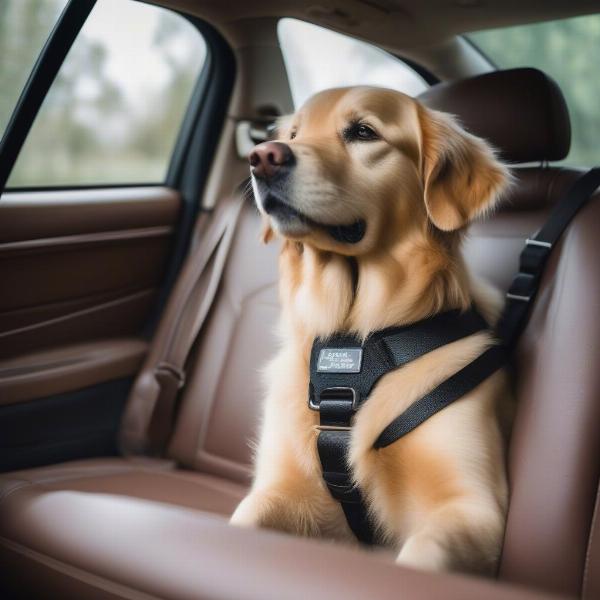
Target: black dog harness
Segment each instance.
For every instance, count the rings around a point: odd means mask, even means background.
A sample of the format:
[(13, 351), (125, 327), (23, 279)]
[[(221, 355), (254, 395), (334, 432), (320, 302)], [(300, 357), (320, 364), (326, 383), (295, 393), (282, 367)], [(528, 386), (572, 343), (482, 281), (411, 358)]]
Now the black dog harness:
[[(320, 421), (317, 445), (325, 482), (332, 496), (340, 502), (349, 525), (358, 539), (365, 544), (374, 543), (374, 534), (361, 492), (354, 484), (347, 460), (352, 420), (355, 413), (366, 400), (381, 377), (436, 349), (479, 332), (492, 330), (485, 320), (473, 307), (465, 312), (452, 310), (403, 327), (394, 327), (374, 332), (363, 342), (352, 334), (337, 333), (325, 339), (317, 338), (313, 343), (310, 361), (309, 408), (320, 412)], [(536, 295), (543, 270), (551, 250), (571, 220), (600, 184), (600, 168), (595, 168), (578, 179), (565, 197), (558, 203), (546, 224), (532, 239), (528, 239), (520, 258), (520, 268), (506, 296), (507, 302), (495, 334), (496, 342), (479, 356), (413, 403), (381, 432), (374, 444), (375, 449), (386, 447), (410, 432), (436, 413), (468, 393), (506, 364), (528, 317), (531, 304)]]

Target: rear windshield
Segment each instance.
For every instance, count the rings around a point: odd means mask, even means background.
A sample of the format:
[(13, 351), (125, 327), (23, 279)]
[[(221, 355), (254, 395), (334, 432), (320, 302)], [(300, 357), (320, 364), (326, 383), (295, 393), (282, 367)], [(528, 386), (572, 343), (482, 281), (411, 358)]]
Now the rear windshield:
[(528, 66), (538, 68), (553, 77), (562, 90), (566, 98), (572, 122), (572, 144), (570, 153), (564, 163), (576, 166), (591, 166), (600, 163), (600, 73), (598, 68), (600, 60), (600, 14), (561, 20), (485, 31), (469, 34), (469, 38), (500, 69)]

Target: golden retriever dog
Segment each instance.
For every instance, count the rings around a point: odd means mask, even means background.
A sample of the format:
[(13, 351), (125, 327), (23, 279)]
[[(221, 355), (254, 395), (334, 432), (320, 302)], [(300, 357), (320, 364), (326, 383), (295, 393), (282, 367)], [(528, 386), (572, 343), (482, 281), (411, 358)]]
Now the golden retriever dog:
[[(494, 294), (474, 281), (461, 257), (461, 240), (470, 221), (492, 209), (511, 178), (486, 142), (464, 131), (450, 115), (428, 109), (407, 95), (387, 89), (358, 87), (327, 90), (312, 97), (296, 114), (283, 120), (275, 140), (258, 145), (249, 156), (255, 200), (265, 220), (264, 241), (278, 236), (282, 241), (280, 260), (281, 348), (265, 370), (266, 396), (252, 488), (231, 517), (234, 524), (270, 528), (301, 535), (356, 542), (340, 506), (324, 485), (316, 444), (319, 415), (307, 406), (310, 352), (314, 338), (350, 331), (365, 339), (371, 332), (392, 326), (408, 324), (451, 309), (467, 309), (473, 304), (492, 323), (501, 306)], [(389, 446), (374, 450), (373, 443), (387, 425), (414, 402), (478, 356), (494, 342), (491, 332), (483, 331), (437, 349), (383, 376), (354, 416), (348, 461), (382, 543), (395, 550), (399, 564), (434, 570), (457, 570), (492, 574), (497, 566), (504, 532), (508, 493), (505, 468), (505, 424), (511, 403), (507, 374), (502, 370)]]

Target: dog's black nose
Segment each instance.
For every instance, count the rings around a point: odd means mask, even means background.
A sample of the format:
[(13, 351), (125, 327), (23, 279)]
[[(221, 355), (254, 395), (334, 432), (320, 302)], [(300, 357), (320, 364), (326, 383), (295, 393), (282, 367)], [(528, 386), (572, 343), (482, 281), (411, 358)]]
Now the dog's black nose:
[(249, 156), (249, 161), (252, 168), (252, 172), (256, 177), (264, 179), (270, 179), (279, 171), (282, 166), (291, 166), (294, 161), (294, 156), (290, 147), (286, 144), (280, 142), (268, 141), (260, 144), (254, 147)]

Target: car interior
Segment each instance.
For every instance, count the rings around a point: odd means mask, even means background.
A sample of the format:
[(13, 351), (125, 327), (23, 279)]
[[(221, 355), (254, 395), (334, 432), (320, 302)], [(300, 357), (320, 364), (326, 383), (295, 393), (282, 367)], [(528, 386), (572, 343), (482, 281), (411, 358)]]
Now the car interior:
[[(423, 85), (416, 97), (427, 106), (456, 115), (467, 130), (490, 141), (513, 170), (514, 182), (497, 211), (472, 225), (463, 248), (470, 269), (505, 292), (512, 281), (525, 240), (543, 224), (551, 209), (592, 164), (564, 164), (572, 144), (570, 105), (553, 77), (531, 64), (501, 69), (467, 37), (472, 32), (594, 16), (596, 1), (403, 0), (254, 0), (163, 0), (143, 3), (144, 9), (166, 11), (182, 19), (202, 38), (204, 58), (182, 97), (164, 165), (151, 178), (68, 181), (50, 178), (32, 181), (20, 161), (38, 145), (39, 160), (58, 161), (59, 136), (46, 147), (39, 142), (36, 115), (52, 110), (45, 97), (79, 33), (104, 0), (62, 3), (54, 23), (46, 23), (48, 41), (38, 49), (30, 78), (17, 90), (0, 149), (0, 578), (4, 598), (215, 598), (247, 600), (273, 598), (452, 598), (525, 599), (600, 598), (600, 369), (600, 270), (594, 267), (599, 250), (600, 192), (579, 212), (551, 254), (531, 314), (514, 356), (514, 383), (518, 407), (509, 449), (510, 506), (497, 580), (412, 570), (395, 564), (391, 553), (230, 526), (227, 519), (248, 490), (262, 391), (259, 371), (276, 347), (278, 246), (259, 243), (261, 219), (250, 197), (245, 197), (217, 287), (197, 265), (214, 260), (202, 242), (229, 198), (241, 196), (248, 176), (247, 150), (264, 138), (277, 116), (292, 113), (297, 102), (284, 37), (294, 32), (280, 23), (293, 20), (348, 36), (400, 60)], [(212, 301), (186, 364), (173, 413), (156, 415), (156, 365), (168, 348), (175, 348), (207, 296)], [(96, 161), (101, 173), (122, 161), (116, 147), (122, 121), (104, 120), (107, 156)], [(136, 28), (117, 12), (120, 4), (143, 4), (132, 0), (109, 0), (114, 29)], [(163, 100), (147, 95), (146, 115), (162, 115)], [(152, 427), (158, 419), (166, 437), (162, 449), (152, 445)], [(595, 63), (600, 42), (579, 59)]]

